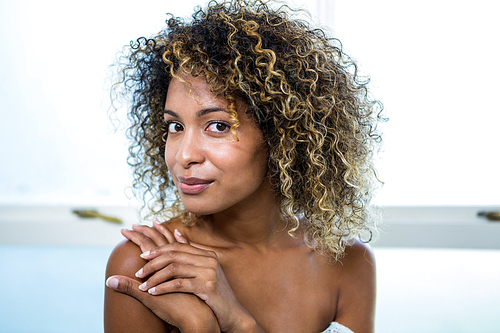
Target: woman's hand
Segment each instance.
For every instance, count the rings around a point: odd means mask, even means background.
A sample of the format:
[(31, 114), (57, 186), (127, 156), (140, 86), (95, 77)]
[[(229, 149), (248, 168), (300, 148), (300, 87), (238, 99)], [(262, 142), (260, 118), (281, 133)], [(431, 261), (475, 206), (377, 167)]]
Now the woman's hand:
[[(173, 293), (160, 296), (156, 296), (143, 292), (139, 289), (140, 281), (123, 275), (115, 275), (109, 277), (106, 283), (108, 287), (120, 292), (131, 296), (138, 300), (157, 315), (160, 318), (171, 325), (179, 328), (181, 332), (220, 332), (216, 317), (212, 311), (204, 301), (193, 295), (184, 293)], [(123, 230), (122, 234), (127, 238), (140, 247), (142, 252), (151, 250), (155, 248), (159, 245), (165, 245), (176, 241), (170, 230), (155, 222), (155, 230), (146, 226), (133, 226), (134, 230)], [(140, 259), (137, 253), (137, 259)]]
[[(217, 318), (220, 329), (224, 332), (247, 332), (259, 327), (251, 315), (241, 304), (232, 290), (221, 267), (215, 252), (208, 248), (199, 244), (191, 243), (176, 230), (173, 235), (176, 241), (146, 251), (140, 256), (144, 259), (149, 260), (147, 264), (137, 272), (136, 276), (140, 278), (150, 277), (139, 288), (154, 296), (177, 293), (188, 293), (196, 295), (210, 307)], [(135, 231), (145, 233), (150, 231), (144, 229)], [(155, 229), (162, 230), (160, 226), (155, 225)], [(148, 234), (148, 238), (154, 236)], [(145, 245), (144, 249), (149, 248)]]

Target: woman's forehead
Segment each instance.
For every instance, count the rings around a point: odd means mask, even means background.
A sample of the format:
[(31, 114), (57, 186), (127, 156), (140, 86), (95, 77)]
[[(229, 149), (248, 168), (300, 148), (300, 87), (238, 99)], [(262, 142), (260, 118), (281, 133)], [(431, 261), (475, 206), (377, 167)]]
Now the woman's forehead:
[(204, 104), (208, 101), (212, 101), (216, 100), (225, 101), (225, 97), (216, 95), (211, 91), (210, 87), (203, 78), (199, 77), (194, 77), (190, 75), (184, 74), (177, 77), (173, 77), (169, 85), (167, 95), (167, 102), (169, 95), (182, 95), (186, 97), (189, 97), (196, 101), (200, 104)]
[[(182, 107), (186, 97), (187, 98), (193, 100), (201, 107), (217, 106), (227, 108), (230, 103), (223, 95), (217, 95), (212, 92), (209, 84), (200, 76), (194, 76), (187, 74), (182, 74), (177, 77), (172, 77), (168, 88), (165, 109), (168, 109), (175, 106)], [(248, 109), (247, 103), (242, 98), (235, 98), (235, 104), (238, 114), (242, 116), (247, 113)]]

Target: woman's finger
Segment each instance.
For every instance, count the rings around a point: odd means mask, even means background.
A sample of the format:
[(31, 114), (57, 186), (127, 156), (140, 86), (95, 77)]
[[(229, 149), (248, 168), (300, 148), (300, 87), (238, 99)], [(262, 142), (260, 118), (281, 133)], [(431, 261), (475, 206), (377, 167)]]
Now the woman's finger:
[(106, 286), (119, 292), (124, 293), (133, 297), (141, 301), (144, 298), (143, 293), (141, 293), (138, 287), (141, 283), (138, 281), (128, 277), (124, 276), (117, 275), (115, 276), (110, 276), (106, 281)]
[(173, 243), (176, 241), (174, 237), (174, 236), (170, 230), (157, 220), (154, 220), (153, 223), (154, 228), (159, 232), (167, 239), (168, 243)]
[(174, 263), (186, 264), (188, 265), (200, 267), (207, 266), (209, 265), (209, 261), (216, 261), (216, 258), (211, 257), (206, 255), (201, 255), (183, 252), (176, 251), (172, 251), (165, 254), (157, 257), (147, 262), (135, 275), (139, 278), (145, 278), (161, 270)]
[(150, 238), (136, 231), (123, 228), (121, 231), (122, 235), (140, 247), (142, 252), (148, 252), (153, 249), (157, 247), (156, 243)]
[(178, 229), (176, 229), (175, 228), (174, 233), (175, 240), (179, 242), (180, 243), (189, 244), (189, 241), (180, 233)]
[(134, 231), (135, 231), (142, 234), (147, 237), (148, 237), (158, 246), (169, 244), (169, 243), (165, 236), (158, 231), (154, 228), (144, 225), (133, 225), (132, 227)]
[(160, 284), (156, 286), (149, 288), (142, 289), (143, 284), (139, 288), (147, 292), (152, 295), (160, 295), (170, 293), (175, 293), (179, 292), (186, 293), (191, 293), (197, 295), (196, 291), (198, 290), (196, 281), (192, 278), (177, 278), (179, 279), (174, 279)]
[[(147, 291), (153, 295), (158, 295), (175, 292), (181, 292), (197, 294), (202, 291), (201, 281), (215, 281), (216, 277), (214, 271), (205, 267), (199, 267), (177, 263), (174, 263), (157, 272), (140, 286), (139, 289), (143, 291)], [(191, 280), (187, 284), (184, 280)]]
[(216, 252), (208, 250), (204, 250), (197, 248), (185, 243), (176, 242), (174, 243), (165, 245), (151, 249), (142, 253), (141, 255), (142, 259), (151, 260), (162, 255), (166, 255), (172, 252), (184, 252), (196, 255), (212, 257), (217, 258)]

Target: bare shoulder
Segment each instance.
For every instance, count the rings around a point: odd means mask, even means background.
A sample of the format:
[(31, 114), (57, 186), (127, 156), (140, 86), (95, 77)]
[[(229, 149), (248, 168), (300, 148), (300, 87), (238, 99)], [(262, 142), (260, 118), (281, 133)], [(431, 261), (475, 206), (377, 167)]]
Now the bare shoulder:
[(358, 240), (356, 240), (351, 244), (346, 246), (345, 255), (340, 261), (343, 266), (349, 275), (354, 273), (358, 275), (364, 272), (369, 275), (371, 274), (375, 274), (375, 258), (372, 250), (369, 245)]
[(146, 261), (140, 257), (141, 251), (137, 245), (130, 241), (124, 240), (117, 245), (112, 252), (108, 260), (107, 271), (109, 271), (110, 275), (123, 275), (131, 277), (135, 279), (141, 280), (135, 277), (135, 272), (145, 265)]
[(342, 274), (339, 283), (339, 294), (337, 312), (335, 320), (348, 327), (356, 333), (373, 332), (374, 328), (375, 303), (376, 299), (376, 275), (375, 258), (370, 246), (359, 241), (355, 241), (354, 243), (346, 247), (345, 256), (340, 261)]
[[(139, 301), (132, 297), (109, 288), (105, 288), (104, 315), (104, 325), (106, 333), (110, 333), (139, 332), (166, 332), (170, 329), (164, 322)], [(140, 258), (141, 251), (139, 247), (130, 241), (126, 240), (117, 245), (110, 255), (106, 269), (106, 279), (113, 275), (122, 275), (139, 281), (143, 281), (134, 275), (139, 269), (143, 267), (146, 261)]]

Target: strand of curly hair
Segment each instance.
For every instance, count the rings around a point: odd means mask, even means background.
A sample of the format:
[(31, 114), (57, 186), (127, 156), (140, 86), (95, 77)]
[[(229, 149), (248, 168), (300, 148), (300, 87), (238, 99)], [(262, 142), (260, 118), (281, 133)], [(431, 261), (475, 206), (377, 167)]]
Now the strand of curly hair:
[(189, 22), (170, 15), (166, 28), (153, 38), (141, 38), (131, 44), (128, 51), (121, 59), (121, 76), (113, 88), (113, 98), (131, 96), (129, 115), (131, 123), (128, 134), (132, 140), (129, 163), (134, 170), (134, 188), (152, 213), (167, 216), (185, 215), (185, 223), (194, 223), (195, 218), (185, 212), (173, 182), (165, 165), (164, 156), (166, 132), (163, 123), (163, 109), (170, 80), (181, 73), (204, 77), (214, 94), (226, 96), (233, 123), (231, 130), (237, 140), (238, 117), (235, 105), (237, 98), (246, 101), (253, 117), (261, 130), (268, 145), (270, 175), (283, 218), (291, 224), (291, 234), (303, 226), (305, 242), (311, 249), (337, 259), (343, 254), (347, 241), (356, 236), (368, 241), (376, 230), (375, 219), (369, 215), (369, 204), (373, 188), (378, 182), (372, 160), (381, 138), (376, 129), (382, 107), (380, 102), (370, 99), (368, 88), (369, 80), (359, 77), (356, 64), (342, 50), (340, 42), (330, 38), (320, 29), (313, 29), (304, 21), (290, 18), (286, 5), (275, 9), (268, 1), (250, 0), (210, 1), (205, 10), (198, 8)]

